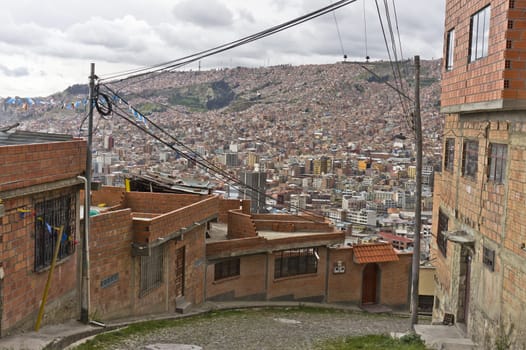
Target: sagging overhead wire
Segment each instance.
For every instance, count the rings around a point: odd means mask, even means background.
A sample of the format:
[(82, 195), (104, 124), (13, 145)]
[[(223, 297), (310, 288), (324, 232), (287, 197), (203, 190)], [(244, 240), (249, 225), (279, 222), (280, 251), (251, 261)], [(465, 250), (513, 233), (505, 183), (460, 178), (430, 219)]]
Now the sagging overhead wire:
[[(147, 123), (168, 137), (171, 141), (167, 141), (157, 135), (143, 124), (136, 122), (136, 118), (127, 115), (128, 110), (126, 110), (117, 105), (113, 109), (113, 114), (120, 117), (179, 154), (184, 158), (195, 163), (208, 171), (211, 176), (221, 181), (227, 181), (232, 188), (239, 190), (243, 189), (252, 191), (247, 194), (252, 197), (259, 196), (265, 198), (274, 199), (259, 189), (252, 186), (248, 185), (217, 166), (198, 153), (194, 151), (147, 117), (142, 116)], [(316, 213), (291, 205), (290, 207), (309, 215), (314, 218), (305, 218), (315, 222), (319, 221), (314, 217), (323, 217)], [(117, 94), (114, 97), (121, 100), (125, 104), (130, 107), (127, 101)], [(106, 88), (113, 93), (110, 87), (104, 86)], [(176, 144), (180, 148), (175, 147)]]
[[(412, 118), (413, 114), (407, 106), (406, 104), (407, 94), (404, 89), (403, 79), (400, 68), (400, 59), (398, 57), (398, 52), (391, 19), (389, 6), (387, 0), (384, 0), (384, 6), (387, 25), (390, 34), (391, 48), (388, 41), (382, 16), (378, 2), (378, 0), (375, 1), (377, 12), (381, 27), (384, 40), (396, 87), (395, 89), (399, 96), (401, 106), (405, 117), (405, 121), (409, 129), (414, 132), (414, 121)], [(398, 42), (401, 43), (400, 36)], [(393, 56), (394, 56), (395, 61), (393, 63)], [(393, 55), (390, 55), (392, 50)]]
[(185, 65), (202, 59), (246, 44), (277, 33), (311, 20), (348, 5), (358, 0), (341, 0), (332, 4), (304, 15), (259, 32), (228, 43), (190, 55), (146, 68), (140, 68), (129, 72), (109, 75), (99, 80), (102, 82), (113, 83), (118, 83), (133, 78), (137, 78), (151, 73), (167, 71), (172, 71)]

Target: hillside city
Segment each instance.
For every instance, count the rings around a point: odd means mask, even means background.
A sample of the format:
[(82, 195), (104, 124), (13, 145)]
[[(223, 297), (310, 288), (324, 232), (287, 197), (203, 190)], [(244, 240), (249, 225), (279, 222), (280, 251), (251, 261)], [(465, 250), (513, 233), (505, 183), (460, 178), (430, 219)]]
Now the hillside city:
[[(412, 249), (415, 184), (414, 136), (410, 124), (412, 102), (399, 97), (396, 91), (385, 84), (389, 79), (389, 65), (384, 62), (341, 62), (329, 65), (282, 66), (258, 68), (240, 68), (194, 72), (175, 72), (114, 83), (111, 87), (127, 98), (131, 105), (185, 145), (232, 175), (241, 178), (246, 172), (264, 174), (263, 182), (257, 186), (268, 195), (265, 201), (252, 207), (257, 212), (296, 212), (305, 210), (329, 217), (338, 228), (346, 229), (353, 225), (353, 235), (362, 239), (376, 239), (379, 232), (399, 249)], [(180, 183), (190, 186), (204, 186), (227, 197), (243, 196), (244, 190), (198, 166), (182, 156), (187, 150), (174, 151), (115, 115), (110, 117), (96, 117), (94, 137), (94, 177), (105, 185), (124, 186), (124, 178), (133, 174), (144, 174), (172, 184)], [(66, 90), (64, 94), (41, 99), (6, 98), (3, 102), (4, 117), (20, 121), (19, 129), (85, 136), (86, 86), (77, 86)], [(429, 239), (433, 186), (433, 173), (440, 164), (441, 134), (442, 127), (438, 108), (440, 60), (423, 61), (421, 99), (424, 136), (423, 206), (424, 218), (423, 233)], [(198, 105), (204, 94), (209, 102), (216, 91), (210, 88), (212, 82), (226, 89), (230, 99), (217, 106)], [(405, 62), (403, 66), (407, 75), (403, 87), (412, 97), (412, 62)], [(423, 252), (429, 255), (429, 240), (424, 240)], [(116, 101), (115, 109), (122, 109), (120, 101)], [(376, 75), (370, 73), (361, 66), (368, 66)], [(174, 95), (186, 97), (174, 102)]]
[[(190, 348), (310, 348), (339, 334), (343, 349), (352, 347), (348, 341), (390, 332), (389, 343), (374, 341), (383, 348), (412, 348), (446, 349), (526, 349), (526, 81), (523, 76), (526, 65), (526, 1), (445, 1), (444, 28), (428, 25), (443, 38), (441, 60), (402, 59), (350, 61), (321, 64), (223, 68), (182, 70), (179, 61), (102, 76), (92, 63), (90, 77), (50, 96), (7, 96), (0, 98), (0, 349), (63, 348), (78, 341), (96, 347), (107, 340), (112, 348), (149, 348), (180, 345)], [(204, 315), (215, 323), (196, 333), (181, 331), (179, 320)], [(240, 326), (217, 321), (221, 310), (233, 311)], [(0, 75), (25, 74), (25, 70), (0, 66)], [(258, 310), (259, 321), (248, 321), (244, 309)], [(319, 311), (332, 319), (312, 322)], [(288, 312), (286, 318), (278, 318), (274, 307)], [(395, 33), (387, 15), (393, 47)], [(207, 58), (209, 51), (186, 62)]]

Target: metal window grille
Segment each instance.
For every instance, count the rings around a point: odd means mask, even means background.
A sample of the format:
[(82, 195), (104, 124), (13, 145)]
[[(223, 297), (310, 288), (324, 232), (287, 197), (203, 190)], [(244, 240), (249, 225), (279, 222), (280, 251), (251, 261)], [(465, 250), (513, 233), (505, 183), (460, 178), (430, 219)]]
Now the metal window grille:
[(488, 268), (490, 271), (494, 271), (495, 267), (495, 250), (490, 249), (485, 246), (483, 248), (483, 264), (488, 267)]
[(140, 263), (140, 270), (141, 274), (140, 285), (140, 295), (141, 297), (147, 294), (151, 291), (159, 287), (163, 283), (164, 251), (164, 244), (156, 247), (151, 248), (151, 252), (150, 256), (141, 256)]
[(448, 138), (447, 140), (446, 138), (445, 151), (444, 162), (444, 166), (447, 171), (453, 171), (454, 162), (455, 144), (455, 139), (453, 138)]
[(440, 210), (439, 209), (438, 228), (437, 236), (436, 240), (438, 249), (439, 249), (444, 257), (448, 256), (447, 255), (447, 237), (445, 233), (448, 229), (448, 221), (449, 219), (447, 215), (445, 214)]
[(303, 249), (295, 249), (282, 251), (277, 253), (275, 259), (275, 270), (274, 277), (279, 278), (305, 274), (317, 273), (317, 270), (319, 257), (317, 248), (305, 248)]
[(477, 174), (478, 168), (478, 150), (479, 146), (478, 141), (470, 140), (464, 141), (463, 154), (463, 175), (466, 176), (475, 178)]
[(507, 144), (502, 144), (490, 143), (490, 146), (488, 162), (488, 179), (497, 183), (503, 183), (505, 177), (505, 173), (507, 158)]
[(74, 253), (75, 249), (75, 196), (70, 194), (59, 197), (38, 202), (34, 204), (35, 216), (35, 252), (34, 271), (40, 271), (51, 265), (56, 243), (61, 231), (62, 231), (62, 238), (60, 245), (58, 256), (58, 261)]
[(240, 274), (240, 258), (231, 259), (216, 263), (214, 266), (215, 271), (214, 272), (214, 280), (216, 281), (222, 279), (241, 275)]

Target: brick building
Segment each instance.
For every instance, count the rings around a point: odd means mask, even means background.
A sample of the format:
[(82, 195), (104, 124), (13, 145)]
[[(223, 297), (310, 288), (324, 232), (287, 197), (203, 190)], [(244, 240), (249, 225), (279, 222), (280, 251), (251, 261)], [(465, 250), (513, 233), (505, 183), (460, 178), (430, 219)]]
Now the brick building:
[[(397, 254), (389, 243), (346, 246), (344, 232), (336, 230), (320, 217), (300, 215), (251, 214), (249, 200), (223, 200), (214, 195), (181, 194), (146, 192), (129, 192), (119, 187), (105, 187), (92, 193), (89, 241), (89, 316), (99, 320), (180, 311), (208, 300), (287, 300), (353, 303), (358, 305), (381, 304), (406, 311), (409, 299), (409, 269), (412, 254)], [(28, 133), (0, 134), (0, 219), (2, 223), (0, 234), (0, 261), (6, 276), (0, 281), (0, 336), (32, 327), (35, 323), (58, 230), (63, 232), (58, 264), (53, 275), (43, 324), (50, 324), (80, 317), (81, 263), (80, 237), (84, 219), (80, 216), (84, 194), (80, 177), (85, 171), (86, 141), (59, 135)]]
[(79, 193), (83, 183), (76, 177), (83, 174), (85, 169), (86, 142), (64, 135), (46, 134), (15, 131), (17, 132), (0, 132), (0, 260), (5, 276), (0, 281), (0, 337), (8, 334), (15, 329), (26, 329), (34, 326), (59, 231), (62, 231), (62, 239), (56, 268), (52, 278), (46, 308), (45, 322), (58, 322), (79, 316), (79, 283), (77, 274), (79, 249), (76, 243), (80, 240)]
[(321, 218), (299, 215), (250, 214), (249, 205), (245, 203), (241, 209), (233, 209), (228, 212), (228, 225), (221, 230), (221, 224), (212, 226), (211, 237), (206, 246), (207, 267), (206, 274), (206, 300), (284, 300), (351, 303), (359, 305), (380, 304), (399, 310), (407, 310), (409, 298), (409, 272), (412, 254), (396, 254), (391, 245), (386, 243), (370, 244), (349, 246), (344, 244), (345, 234), (329, 225)]
[(435, 181), (433, 232), (434, 237), (432, 259), (436, 265), (436, 295), (433, 319), (440, 322), (446, 314), (451, 314), (482, 347), (493, 350), (500, 341), (510, 340), (512, 348), (522, 348), (526, 342), (526, 222), (524, 214), (526, 210), (526, 122), (525, 118), (526, 108), (526, 0), (447, 0), (446, 4), (444, 58), (442, 81), (441, 109), (445, 116), (443, 169)]

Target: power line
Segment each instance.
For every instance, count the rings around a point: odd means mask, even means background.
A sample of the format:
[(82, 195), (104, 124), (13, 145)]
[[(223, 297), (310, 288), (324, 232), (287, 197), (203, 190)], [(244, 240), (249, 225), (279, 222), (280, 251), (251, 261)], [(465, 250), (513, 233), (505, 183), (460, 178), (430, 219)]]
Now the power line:
[[(229, 185), (240, 191), (239, 187), (252, 191), (249, 195), (252, 198), (259, 196), (266, 198), (273, 198), (260, 190), (243, 182), (209, 161), (170, 134), (163, 128), (153, 122), (150, 118), (143, 116), (145, 120), (157, 129), (170, 138), (174, 142), (168, 142), (132, 119), (126, 113), (126, 111), (119, 106), (113, 109), (113, 114), (122, 118), (150, 136), (176, 152), (186, 159), (194, 162), (208, 171), (210, 175), (221, 181), (227, 181)], [(292, 208), (314, 217), (324, 217), (323, 215), (301, 208), (297, 206), (289, 205)], [(180, 149), (175, 148), (174, 143), (186, 150), (186, 152), (182, 152)], [(129, 104), (118, 95), (114, 95), (119, 98), (126, 104)], [(305, 218), (314, 222), (318, 222), (320, 220), (312, 219)]]
[[(115, 83), (119, 83), (132, 78), (137, 78), (152, 73), (166, 71), (172, 71), (185, 65), (202, 59), (240, 46), (280, 32), (316, 18), (357, 1), (358, 0), (341, 0), (332, 4), (299, 17), (259, 32), (231, 42), (225, 44), (174, 60), (159, 64), (146, 68), (141, 68), (130, 72), (130, 74), (114, 74), (99, 80)], [(134, 83), (142, 82), (143, 80), (134, 81)], [(122, 78), (121, 80), (113, 81), (118, 78)]]

